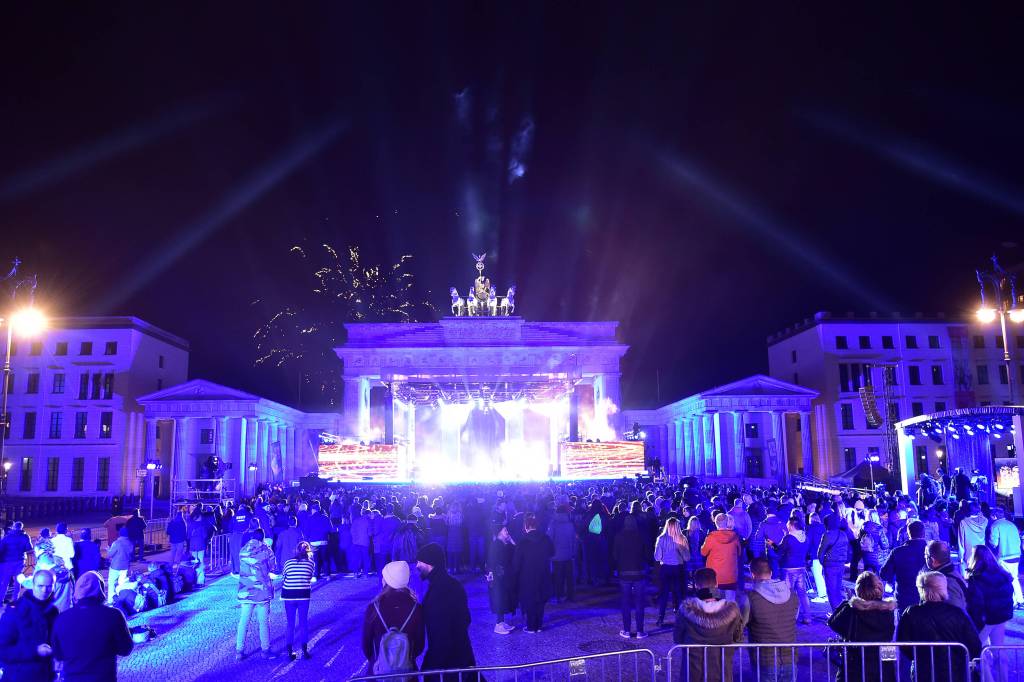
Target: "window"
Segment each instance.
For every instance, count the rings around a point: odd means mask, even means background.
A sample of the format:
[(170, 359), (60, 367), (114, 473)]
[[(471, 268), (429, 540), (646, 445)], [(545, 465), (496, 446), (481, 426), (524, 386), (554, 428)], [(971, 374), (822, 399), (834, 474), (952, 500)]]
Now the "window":
[(117, 341), (108, 341), (105, 345), (104, 355), (108, 355), (108, 356), (117, 354)]
[(79, 356), (85, 356), (92, 355), (93, 350), (92, 347), (93, 346), (92, 342), (84, 341), (80, 345), (80, 349)]
[(74, 457), (73, 462), (72, 491), (82, 491), (84, 487), (85, 457)]
[(996, 346), (998, 349), (1002, 349), (1004, 345), (1003, 337), (1001, 335), (997, 335), (995, 338)]
[(91, 399), (100, 399), (103, 376), (98, 373), (92, 375), (92, 382)]
[(30, 348), (30, 355), (35, 356), (41, 355), (42, 351), (42, 341), (32, 341)]
[(1016, 345), (1018, 349), (1024, 349), (1024, 336), (1017, 336), (1016, 339)]
[(757, 423), (746, 423), (744, 426), (745, 433), (745, 437), (748, 438), (755, 439), (759, 437), (759, 429)]
[(914, 335), (908, 335), (906, 338), (906, 349), (917, 349), (918, 347), (917, 337)]
[(860, 349), (870, 349), (871, 347), (870, 340), (870, 336), (858, 336), (859, 346)]
[(935, 385), (943, 385), (943, 378), (942, 367), (938, 365), (931, 366), (932, 384)]
[(889, 384), (894, 385), (898, 385), (898, 374), (895, 367), (884, 367), (884, 381), (888, 381)]
[(200, 429), (200, 444), (206, 445), (213, 444), (214, 440), (214, 429)]
[(880, 447), (868, 447), (867, 458), (867, 462), (880, 462)]
[(156, 382), (156, 390), (158, 391), (162, 390), (163, 384), (163, 380), (158, 378)]
[[(791, 350), (791, 362), (796, 364), (797, 360), (797, 351), (795, 350)], [(161, 355), (161, 359), (162, 361), (162, 356)], [(161, 363), (161, 368), (162, 366), (162, 362)]]
[(10, 413), (0, 413), (0, 427), (2, 425), (3, 437), (6, 442), (10, 437), (10, 430), (11, 420)]
[(27, 394), (38, 394), (39, 390), (40, 374), (36, 372), (37, 373), (31, 373), (28, 375), (28, 379), (26, 391)]
[(842, 429), (847, 430), (854, 430), (853, 412), (852, 404), (844, 403), (841, 406), (841, 417)]
[(843, 335), (844, 336), (837, 336), (835, 340), (836, 345), (836, 349), (843, 350), (848, 349), (847, 337)]
[(62, 424), (62, 412), (52, 412), (51, 417), (49, 433), (49, 438), (53, 439), (57, 439), (61, 438)]
[(18, 343), (16, 340), (12, 340), (11, 345), (11, 355), (12, 357), (17, 355), (18, 353)]
[(985, 348), (985, 342), (984, 336), (980, 335), (973, 335), (973, 347), (976, 349), (981, 349)]
[(23, 492), (31, 491), (32, 477), (32, 460), (27, 457), (22, 459), (20, 473), (20, 482), (19, 489)]
[(939, 337), (934, 335), (928, 335), (928, 345), (930, 349), (940, 349)]
[(59, 474), (59, 469), (60, 459), (57, 457), (50, 457), (47, 461), (47, 468), (46, 491), (53, 492), (58, 490)]
[(899, 404), (896, 402), (890, 402), (888, 405), (888, 418), (890, 422), (896, 422), (900, 421), (900, 415)]
[(849, 365), (844, 363), (838, 364), (839, 372), (840, 392), (850, 392), (850, 384)]
[(9, 371), (7, 377), (7, 392), (9, 395), (15, 393), (15, 375), (13, 371)]
[(112, 422), (113, 412), (106, 411), (101, 413), (100, 430), (100, 439), (110, 439), (112, 436)]
[(843, 447), (843, 453), (845, 462), (845, 466), (846, 470), (852, 469), (856, 464), (856, 449), (852, 447)]
[(64, 341), (65, 342), (56, 342), (55, 356), (67, 356), (68, 352), (68, 342)]
[(54, 394), (63, 394), (65, 389), (65, 373), (57, 373), (53, 375), (52, 392)]
[(917, 457), (918, 461), (925, 462), (925, 465), (920, 465), (922, 471), (927, 470), (927, 446), (915, 446), (915, 453)]
[(946, 403), (943, 401), (937, 401), (935, 404), (935, 411), (938, 412), (942, 412), (946, 411)]
[(75, 413), (75, 423), (74, 438), (79, 439), (84, 439), (86, 436), (87, 412), (82, 412), (80, 411)]
[(893, 336), (889, 335), (884, 335), (886, 336), (882, 336), (882, 345), (883, 349), (894, 349), (894, 340)]
[(793, 374), (793, 383), (797, 385), (799, 385), (799, 375), (796, 371)]
[(999, 364), (998, 367), (999, 378), (1000, 384), (1004, 385), (1008, 385), (1008, 373), (1007, 368), (1005, 364)]
[(84, 400), (88, 398), (89, 382), (89, 376), (87, 373), (80, 376), (80, 383), (78, 399), (80, 400)]
[(97, 491), (104, 491), (108, 490), (109, 486), (110, 458), (108, 457), (102, 457), (98, 459), (97, 484)]
[(989, 381), (988, 366), (986, 365), (977, 365), (977, 381), (978, 385), (988, 385)]
[[(164, 360), (165, 360), (163, 355), (159, 355), (158, 358), (158, 368), (163, 369), (164, 367)], [(795, 357), (795, 351), (793, 351), (794, 359)]]
[(921, 385), (920, 367), (915, 365), (910, 365), (908, 368), (909, 377), (908, 377), (910, 385)]
[(103, 385), (102, 387), (103, 399), (107, 400), (112, 399), (114, 388), (114, 379), (115, 375), (112, 373), (103, 374)]
[(912, 402), (911, 405), (912, 412), (912, 416), (920, 416), (924, 414), (924, 410), (923, 403), (919, 402)]
[(36, 412), (25, 412), (23, 424), (23, 439), (34, 439), (36, 434), (36, 427), (37, 417)]
[(1021, 383), (1024, 384), (1024, 365), (1021, 365), (1020, 368)]

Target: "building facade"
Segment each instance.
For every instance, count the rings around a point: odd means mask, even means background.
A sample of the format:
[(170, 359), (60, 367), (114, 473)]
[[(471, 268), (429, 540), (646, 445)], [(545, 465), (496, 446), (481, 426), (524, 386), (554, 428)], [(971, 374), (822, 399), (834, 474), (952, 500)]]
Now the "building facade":
[(137, 492), (136, 469), (143, 458), (145, 433), (140, 396), (187, 380), (189, 349), (187, 341), (134, 317), (53, 318), (42, 337), (14, 340), (11, 357), (12, 372), (8, 384), (9, 431), (5, 437), (4, 458), (12, 464), (4, 482), (7, 494), (25, 496), (111, 496)]
[[(1003, 360), (1003, 338), (998, 324), (984, 325), (971, 321), (931, 317), (836, 316), (818, 312), (814, 317), (768, 338), (769, 374), (775, 378), (809, 388), (818, 394), (813, 403), (811, 422), (814, 455), (813, 476), (824, 479), (848, 469), (867, 459), (876, 457), (885, 462), (886, 444), (882, 428), (869, 424), (859, 388), (873, 387), (878, 412), (887, 412), (893, 422), (917, 416), (963, 408), (1010, 405), (1010, 382), (1016, 383), (1015, 404), (1020, 404), (1020, 388), (1024, 383), (1024, 330), (1018, 324), (1008, 327), (1011, 359), (1009, 372)], [(941, 442), (928, 441), (916, 444), (919, 470), (934, 471), (946, 455)], [(889, 374), (892, 401), (884, 405), (884, 372)]]
[(817, 395), (814, 391), (762, 375), (755, 376), (708, 390), (653, 410), (626, 410), (623, 416), (627, 426), (636, 425), (643, 432), (647, 447), (648, 459), (658, 459), (668, 476), (696, 476), (746, 484), (761, 485), (786, 481), (790, 475), (802, 472), (812, 460), (812, 443), (809, 437), (812, 402)]

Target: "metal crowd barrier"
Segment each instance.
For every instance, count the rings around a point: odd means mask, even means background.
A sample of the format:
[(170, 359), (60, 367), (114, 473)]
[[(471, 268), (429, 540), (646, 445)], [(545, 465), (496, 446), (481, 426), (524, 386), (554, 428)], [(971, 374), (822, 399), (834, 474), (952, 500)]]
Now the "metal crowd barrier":
[(231, 568), (230, 560), (229, 537), (228, 533), (221, 533), (213, 536), (210, 542), (210, 548), (208, 554), (209, 568), (209, 572), (213, 574), (224, 573), (229, 572)]
[(720, 646), (678, 645), (671, 648), (667, 656), (667, 682), (828, 682), (835, 680), (846, 682), (966, 682), (971, 679), (972, 662), (966, 646), (960, 643), (911, 642), (865, 643), (826, 642), (825, 643), (763, 644), (744, 643)]
[(981, 682), (1006, 682), (1024, 679), (1024, 645), (984, 646), (981, 657)]
[(406, 680), (410, 682), (421, 678), (426, 682), (439, 679), (448, 682), (517, 682), (522, 679), (533, 682), (655, 682), (660, 667), (654, 653), (646, 648), (625, 651), (604, 653), (510, 666), (489, 666), (408, 673), (397, 673), (386, 675), (372, 675), (353, 677), (349, 682), (367, 682), (381, 680)]

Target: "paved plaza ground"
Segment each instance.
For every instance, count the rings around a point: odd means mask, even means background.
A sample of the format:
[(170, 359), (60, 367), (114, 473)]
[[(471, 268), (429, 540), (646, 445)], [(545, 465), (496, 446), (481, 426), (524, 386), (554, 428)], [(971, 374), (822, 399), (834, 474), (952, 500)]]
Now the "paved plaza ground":
[[(238, 614), (234, 578), (227, 576), (217, 579), (203, 591), (185, 596), (180, 602), (131, 618), (130, 625), (149, 624), (159, 632), (157, 639), (137, 647), (129, 657), (121, 660), (119, 679), (129, 682), (168, 680), (340, 680), (365, 671), (365, 661), (359, 646), (364, 608), (379, 590), (379, 579), (338, 579), (316, 583), (310, 613), (311, 660), (290, 661), (283, 655), (269, 662), (256, 655), (236, 663), (234, 659), (234, 640)], [(656, 607), (647, 608), (647, 621), (651, 636), (641, 641), (620, 639), (621, 618), (617, 606), (617, 591), (613, 588), (580, 591), (576, 603), (549, 606), (542, 633), (528, 634), (519, 629), (507, 637), (492, 633), (493, 619), (488, 609), (485, 584), (481, 577), (464, 577), (473, 617), (470, 633), (479, 665), (506, 665), (647, 647), (662, 657), (672, 645), (671, 626), (655, 631)], [(831, 633), (825, 625), (826, 605), (814, 604), (813, 625), (798, 628), (800, 641), (823, 642)], [(271, 610), (271, 634), (274, 650), (280, 653), (284, 645), (284, 608), (276, 599)], [(1024, 617), (1017, 617), (1008, 631), (1008, 643), (1024, 644)], [(259, 650), (254, 621), (246, 644), (249, 653)]]

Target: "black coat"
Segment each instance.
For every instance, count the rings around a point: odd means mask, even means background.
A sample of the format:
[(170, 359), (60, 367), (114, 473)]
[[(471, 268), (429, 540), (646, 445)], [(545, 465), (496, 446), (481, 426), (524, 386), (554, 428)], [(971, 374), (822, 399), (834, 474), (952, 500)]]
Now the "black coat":
[(514, 546), (494, 538), (489, 548), (486, 563), (486, 570), (494, 576), (488, 587), (489, 599), (491, 611), (497, 615), (511, 613), (515, 611), (516, 600), (512, 589), (514, 582), (512, 573)]
[(423, 602), (423, 609), (427, 646), (422, 665), (422, 670), (433, 670), (471, 667), (476, 664), (468, 632), (471, 619), (465, 590), (461, 583), (441, 568), (435, 568), (426, 576), (429, 586)]
[(116, 681), (117, 656), (126, 656), (133, 650), (133, 642), (124, 615), (116, 609), (104, 605), (100, 597), (91, 597), (79, 601), (76, 605), (58, 616), (53, 628), (53, 642), (54, 656), (57, 660), (64, 661), (64, 677), (67, 682), (112, 682)]
[(37, 652), (38, 645), (45, 643), (50, 644), (52, 640), (52, 631), (58, 612), (52, 601), (40, 602), (27, 591), (0, 616), (0, 665), (2, 665), (4, 682), (47, 682), (54, 679), (53, 657), (40, 657)]
[[(981, 643), (974, 625), (963, 610), (947, 602), (925, 602), (906, 609), (901, 616), (897, 630), (897, 642), (959, 642), (965, 645), (971, 658), (977, 658), (981, 652)], [(918, 679), (934, 682), (960, 682), (968, 679), (967, 666), (962, 650), (958, 648), (949, 649), (940, 647), (932, 651), (920, 650), (921, 655), (916, 658)], [(915, 658), (915, 647), (901, 647), (904, 655)], [(934, 663), (934, 677), (932, 669)]]
[(916, 584), (917, 575), (925, 568), (924, 553), (927, 542), (923, 539), (912, 539), (893, 550), (881, 570), (881, 578), (887, 582), (895, 584), (895, 591), (898, 607), (901, 611), (920, 602)]
[(101, 569), (102, 561), (100, 549), (98, 542), (89, 540), (91, 541), (80, 541), (75, 543), (74, 567), (77, 576), (89, 571), (97, 571)]
[(533, 530), (524, 534), (522, 538), (516, 546), (513, 559), (513, 571), (517, 596), (524, 609), (528, 606), (544, 602), (551, 597), (553, 589), (550, 562), (554, 552), (553, 543), (547, 535), (537, 530)]
[(27, 535), (22, 531), (10, 530), (0, 541), (0, 561), (4, 562), (19, 563), (24, 563), (26, 553), (33, 551), (32, 544)]
[[(867, 642), (871, 643), (892, 641), (895, 630), (895, 603), (891, 601), (867, 600), (854, 597), (839, 606), (828, 619), (828, 626), (846, 642)], [(880, 664), (878, 648), (854, 648), (845, 649), (845, 660), (838, 679), (843, 679), (867, 682), (882, 680), (886, 681), (895, 680), (896, 671), (891, 663)]]
[(971, 575), (967, 580), (967, 612), (979, 631), (986, 625), (997, 625), (1013, 619), (1013, 588), (1011, 576), (998, 567), (993, 570)]

